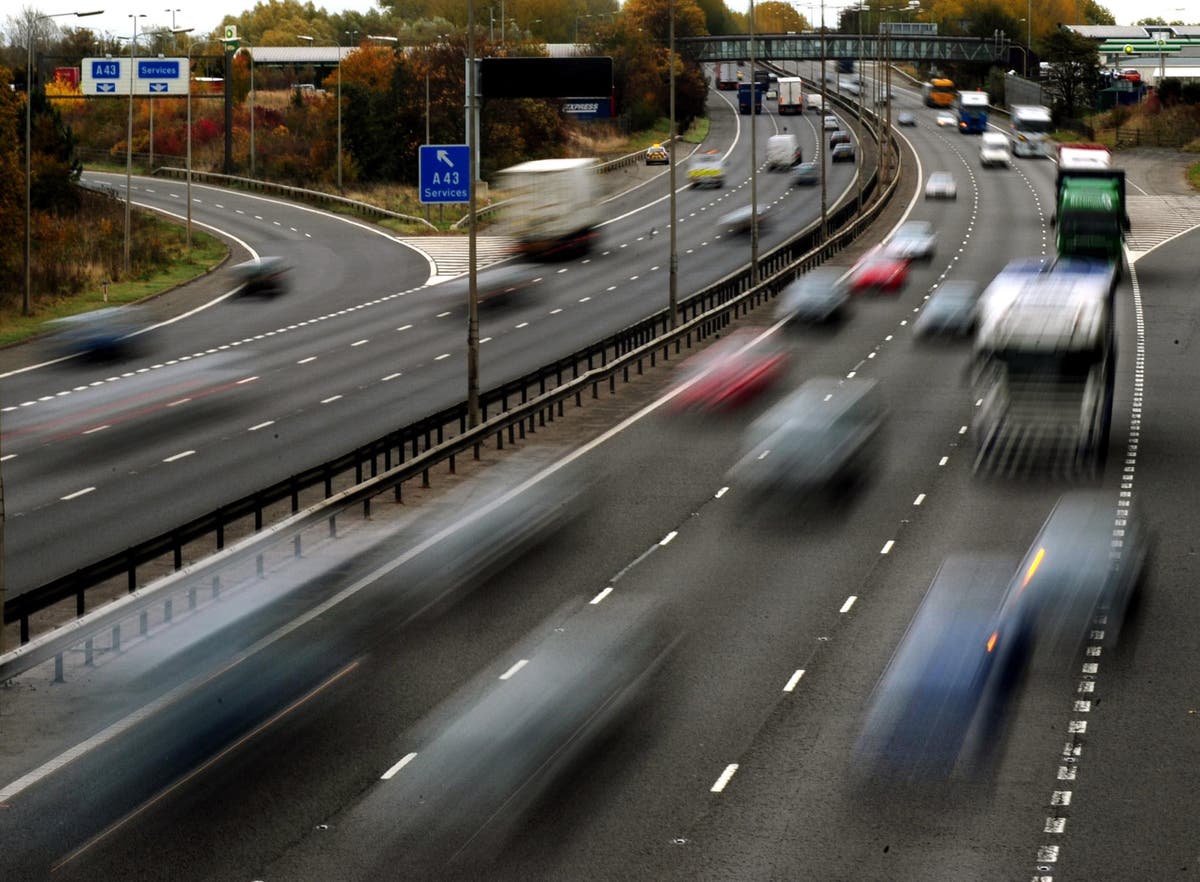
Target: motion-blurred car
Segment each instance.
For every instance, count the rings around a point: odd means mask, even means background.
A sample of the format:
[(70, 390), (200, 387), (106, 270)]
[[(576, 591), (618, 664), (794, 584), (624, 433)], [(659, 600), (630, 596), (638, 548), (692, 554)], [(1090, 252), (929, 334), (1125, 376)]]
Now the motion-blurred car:
[(646, 150), (645, 157), (646, 165), (662, 164), (664, 165), (669, 164), (669, 153), (667, 149), (660, 144), (653, 144)]
[[(479, 304), (494, 306), (519, 299), (520, 295), (541, 283), (546, 275), (544, 265), (518, 260), (510, 260), (478, 270), (476, 280), (476, 291)], [(435, 285), (432, 290), (444, 298), (447, 308), (460, 308), (467, 300), (469, 289), (469, 279), (466, 274)]]
[(829, 139), (829, 145), (831, 149), (838, 144), (846, 144), (851, 143), (851, 138), (849, 132), (841, 129), (831, 132)]
[(49, 321), (45, 324), (49, 332), (49, 343), (59, 357), (79, 356), (97, 360), (109, 360), (131, 357), (140, 353), (144, 348), (146, 319), (136, 306), (104, 308)]
[(976, 283), (964, 281), (944, 282), (935, 289), (913, 323), (914, 336), (925, 338), (943, 335), (957, 337), (967, 336), (973, 332), (978, 320), (978, 306), (980, 290)]
[(773, 337), (753, 344), (759, 332), (747, 328), (737, 330), (685, 361), (681, 367), (680, 390), (670, 404), (677, 411), (714, 412), (738, 407), (753, 399), (778, 381), (785, 371), (789, 359), (786, 349)]
[(868, 711), (854, 750), (856, 772), (868, 786), (934, 784), (947, 778), (965, 761), (969, 775), (977, 763), (999, 752), (1007, 709), (1020, 685), (1030, 646), (1029, 619), (1021, 605), (1011, 602), (1010, 583), (1014, 570), (1011, 559), (961, 555), (944, 560), (897, 648), (868, 699)]
[[(755, 214), (748, 205), (733, 210), (723, 215), (718, 221), (718, 226), (723, 229), (735, 233), (746, 233), (751, 230), (752, 220)], [(769, 215), (768, 207), (760, 204), (757, 211), (757, 223), (760, 229), (766, 225)]]
[(909, 111), (903, 111), (898, 114), (897, 121), (899, 126), (914, 127), (917, 125), (917, 118), (915, 114)]
[(238, 264), (231, 268), (232, 275), (242, 283), (241, 294), (245, 296), (273, 297), (285, 293), (288, 289), (287, 274), (290, 268), (281, 257), (271, 256), (264, 256)]
[(725, 164), (722, 155), (716, 151), (709, 151), (704, 153), (698, 153), (692, 156), (689, 163), (688, 178), (691, 187), (711, 187), (722, 188), (724, 183)]
[(842, 278), (842, 271), (828, 268), (817, 268), (807, 272), (788, 285), (780, 295), (776, 309), (776, 319), (799, 322), (828, 322), (843, 313), (848, 308), (849, 292)]
[(847, 143), (841, 143), (834, 146), (831, 153), (831, 162), (853, 162), (855, 158), (855, 149), (853, 144)]
[(368, 788), (340, 817), (341, 829), (358, 833), (359, 841), (374, 841), (379, 845), (354, 866), (359, 878), (386, 879), (445, 878), (451, 863), (464, 878), (487, 878), (493, 860), (511, 836), (518, 835), (529, 813), (636, 715), (679, 637), (679, 628), (669, 617), (635, 598), (623, 597), (604, 621), (552, 631), (530, 651), (516, 673), (497, 680), (494, 673), (444, 703), (419, 724), (425, 736), (420, 749), (386, 787)]
[(803, 162), (792, 167), (791, 172), (791, 178), (793, 183), (799, 186), (810, 186), (819, 183), (820, 179), (820, 169), (816, 162)]
[(949, 126), (954, 128), (957, 124), (954, 114), (948, 111), (939, 111), (936, 116), (936, 124), (940, 127)]
[(907, 221), (898, 228), (886, 247), (887, 251), (890, 255), (911, 260), (930, 260), (935, 255), (938, 237), (930, 222), (922, 221)]
[(828, 114), (824, 116), (823, 123), (823, 129), (827, 131), (832, 131), (840, 128), (840, 124), (838, 118), (834, 115)]
[(769, 409), (748, 427), (741, 457), (731, 470), (730, 482), (756, 493), (779, 491), (789, 496), (845, 487), (868, 470), (875, 456), (886, 412), (881, 392), (873, 380), (821, 377), (811, 379)]
[(908, 260), (890, 253), (882, 246), (876, 246), (862, 257), (852, 268), (848, 280), (851, 291), (857, 293), (872, 291), (892, 293), (898, 292), (907, 281), (908, 269)]
[(1080, 644), (1094, 627), (1096, 615), (1104, 615), (1105, 645), (1116, 646), (1127, 613), (1137, 595), (1150, 545), (1149, 533), (1136, 505), (1120, 506), (1115, 492), (1096, 490), (1066, 492), (1058, 501), (1026, 555), (1014, 579), (1021, 588), (1025, 601), (1035, 610), (1037, 639), (1042, 651), (1064, 664), (1074, 661)]
[(931, 174), (926, 183), (924, 193), (925, 199), (947, 199), (956, 200), (956, 184), (952, 173), (939, 171)]

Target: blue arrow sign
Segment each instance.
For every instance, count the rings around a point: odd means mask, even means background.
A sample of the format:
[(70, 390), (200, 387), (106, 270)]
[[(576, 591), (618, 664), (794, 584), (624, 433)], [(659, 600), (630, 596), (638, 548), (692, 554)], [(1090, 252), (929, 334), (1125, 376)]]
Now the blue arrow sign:
[(96, 91), (99, 93), (112, 93), (116, 91), (116, 84), (111, 82), (99, 82), (95, 84), (96, 86)]
[(163, 82), (159, 83), (152, 82), (148, 84), (150, 93), (164, 93), (168, 92), (168, 83)]
[(467, 145), (422, 145), (419, 149), (419, 202), (427, 204), (447, 204), (466, 203), (470, 200), (469, 149)]

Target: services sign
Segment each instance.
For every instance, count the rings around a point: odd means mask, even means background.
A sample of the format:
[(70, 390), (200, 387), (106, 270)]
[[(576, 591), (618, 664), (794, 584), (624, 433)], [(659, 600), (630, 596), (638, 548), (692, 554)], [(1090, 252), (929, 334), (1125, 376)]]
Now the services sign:
[(469, 162), (469, 149), (467, 145), (421, 145), (419, 149), (419, 202), (427, 204), (460, 204), (470, 202)]
[(187, 58), (140, 58), (117, 57), (113, 58), (85, 58), (82, 62), (81, 93), (86, 96), (127, 96), (131, 93), (140, 96), (187, 96), (189, 82)]

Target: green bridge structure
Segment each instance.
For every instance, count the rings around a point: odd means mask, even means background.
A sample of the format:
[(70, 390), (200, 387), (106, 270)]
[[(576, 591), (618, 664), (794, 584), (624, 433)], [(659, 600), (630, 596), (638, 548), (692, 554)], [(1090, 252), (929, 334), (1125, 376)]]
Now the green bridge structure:
[[(1006, 63), (1010, 44), (1004, 39), (900, 34), (867, 35), (825, 34), (823, 52), (821, 34), (755, 35), (753, 46), (755, 61), (800, 61), (857, 57), (926, 62), (973, 62), (983, 64)], [(698, 61), (736, 61), (749, 59), (750, 53), (750, 37), (746, 35), (677, 38), (681, 54)]]

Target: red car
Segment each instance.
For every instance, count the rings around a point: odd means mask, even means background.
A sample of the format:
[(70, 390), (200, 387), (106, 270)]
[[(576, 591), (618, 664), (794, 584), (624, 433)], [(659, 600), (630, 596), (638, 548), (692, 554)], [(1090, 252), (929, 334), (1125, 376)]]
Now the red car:
[(889, 255), (883, 246), (877, 246), (865, 254), (852, 269), (848, 281), (851, 291), (855, 293), (870, 291), (893, 293), (897, 292), (906, 284), (908, 269), (908, 259)]
[(675, 411), (715, 411), (735, 408), (751, 400), (778, 380), (787, 367), (787, 353), (774, 337), (751, 345), (759, 330), (739, 329), (686, 361), (681, 367), (683, 378), (680, 383), (681, 390), (672, 400), (671, 405)]

